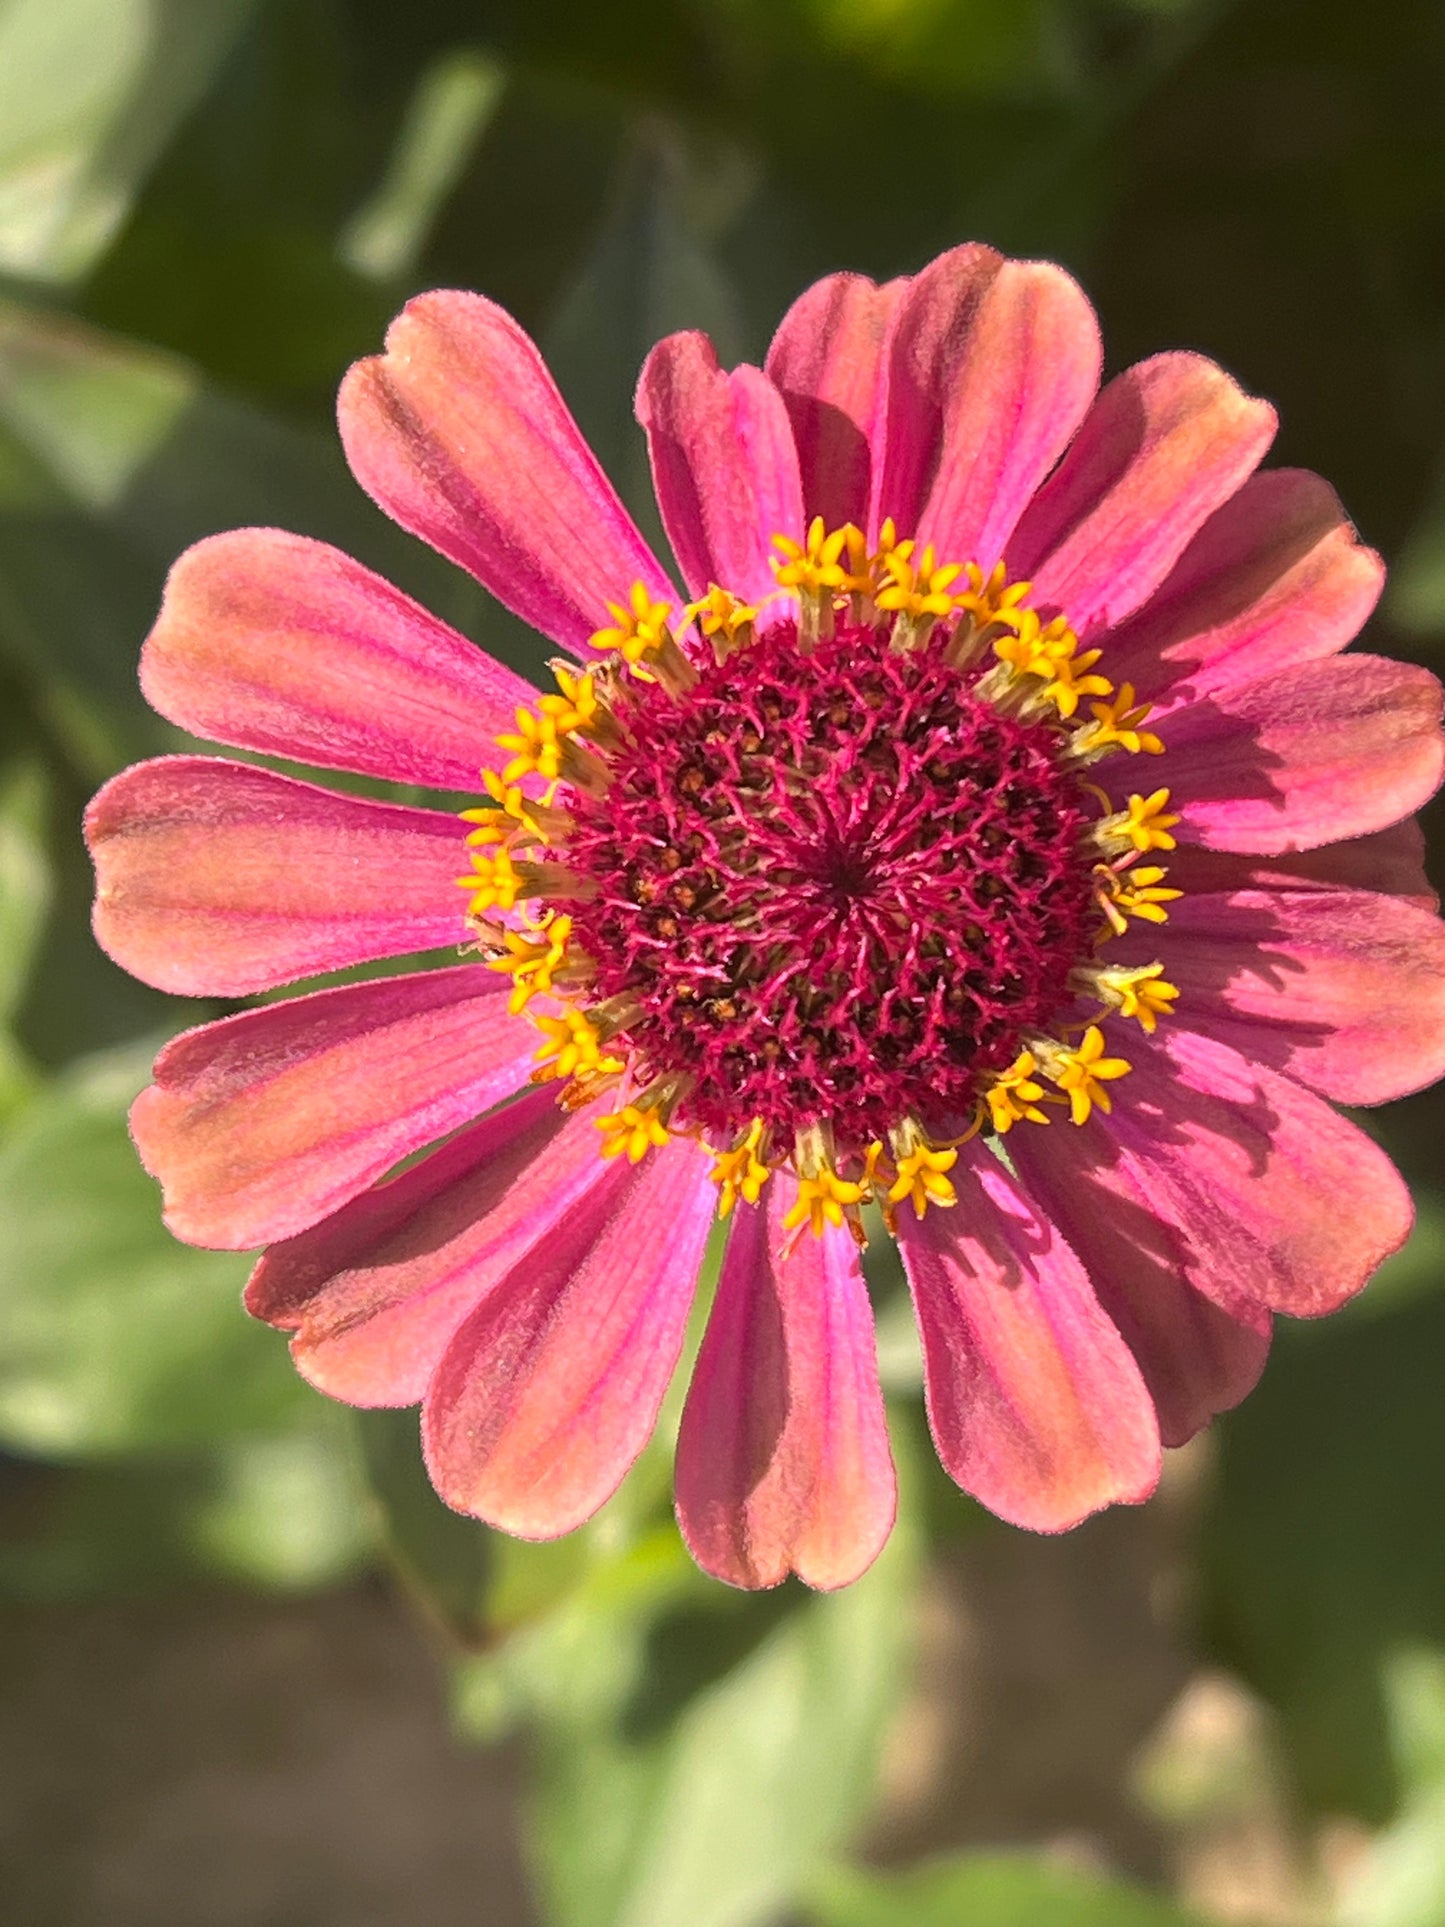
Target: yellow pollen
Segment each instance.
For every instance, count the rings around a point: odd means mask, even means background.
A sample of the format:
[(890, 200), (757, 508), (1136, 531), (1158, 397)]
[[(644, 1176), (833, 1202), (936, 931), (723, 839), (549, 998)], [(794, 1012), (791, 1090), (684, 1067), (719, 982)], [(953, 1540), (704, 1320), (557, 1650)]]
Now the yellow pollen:
[(757, 1204), (763, 1185), (770, 1175), (770, 1166), (759, 1156), (764, 1132), (763, 1119), (754, 1120), (747, 1133), (731, 1150), (716, 1153), (710, 1180), (721, 1188), (717, 1213), (723, 1221), (730, 1216), (740, 1195), (748, 1204)]
[(1107, 1114), (1113, 1107), (1106, 1085), (1128, 1074), (1132, 1067), (1127, 1059), (1105, 1056), (1105, 1038), (1097, 1025), (1090, 1025), (1076, 1047), (1070, 1048), (1048, 1041), (1040, 1045), (1038, 1053), (1043, 1072), (1069, 1099), (1072, 1123), (1083, 1126), (1095, 1105)]
[(686, 610), (684, 616), (696, 618), (705, 638), (732, 647), (744, 646), (750, 639), (751, 628), (759, 613), (758, 607), (746, 604), (724, 588), (713, 583), (704, 597)]
[(541, 941), (534, 942), (524, 934), (508, 930), (502, 934), (507, 954), (488, 960), (489, 969), (513, 976), (513, 986), (508, 1005), (510, 1014), (520, 1014), (534, 995), (551, 992), (555, 975), (567, 962), (567, 947), (573, 920), (567, 915), (559, 915), (541, 929)]
[(630, 1163), (639, 1164), (650, 1149), (663, 1147), (669, 1142), (669, 1132), (656, 1109), (627, 1104), (620, 1111), (595, 1119), (596, 1128), (603, 1133), (601, 1156), (609, 1159), (625, 1154)]
[(559, 693), (542, 695), (537, 706), (544, 715), (552, 719), (554, 729), (559, 738), (578, 731), (584, 732), (596, 722), (599, 708), (594, 671), (575, 673), (557, 664), (552, 670), (558, 684)]
[(827, 1223), (841, 1228), (845, 1222), (845, 1207), (859, 1204), (866, 1195), (865, 1185), (842, 1180), (828, 1163), (821, 1163), (814, 1174), (798, 1176), (798, 1198), (784, 1217), (784, 1229), (793, 1229), (807, 1224), (815, 1236), (821, 1236)]
[(1096, 835), (1107, 842), (1127, 844), (1141, 855), (1154, 849), (1171, 850), (1177, 847), (1176, 840), (1168, 831), (1181, 819), (1166, 809), (1171, 795), (1167, 788), (1160, 788), (1147, 797), (1137, 793), (1131, 794), (1123, 811), (1117, 812), (1098, 825)]
[(1094, 971), (1091, 984), (1102, 999), (1124, 1017), (1137, 1020), (1148, 1034), (1155, 1031), (1159, 1017), (1173, 1014), (1171, 1007), (1180, 995), (1178, 988), (1163, 979), (1163, 964), (1156, 963), (1132, 969), (1120, 968)]
[(1074, 738), (1073, 753), (1079, 759), (1092, 759), (1116, 748), (1132, 753), (1162, 754), (1164, 744), (1158, 735), (1140, 727), (1150, 713), (1150, 704), (1137, 702), (1132, 684), (1123, 683), (1112, 701), (1090, 704), (1093, 721), (1081, 729)]
[(907, 1200), (911, 1201), (918, 1216), (923, 1218), (930, 1202), (944, 1208), (957, 1203), (956, 1191), (946, 1174), (958, 1162), (957, 1148), (934, 1148), (920, 1141), (916, 1147), (898, 1160), (896, 1179), (887, 1192), (888, 1203), (895, 1205)]
[(474, 850), (471, 855), (472, 873), (455, 879), (458, 886), (472, 892), (467, 909), (468, 916), (477, 917), (492, 909), (511, 911), (520, 897), (528, 892), (529, 878), (526, 872), (515, 867), (507, 847), (500, 847), (494, 851)]
[(609, 602), (607, 606), (617, 626), (596, 631), (590, 639), (590, 646), (604, 653), (618, 652), (630, 666), (635, 667), (650, 653), (662, 648), (668, 638), (669, 603), (662, 601), (654, 601), (645, 585), (639, 581), (631, 588), (628, 607)]
[(547, 1039), (533, 1056), (539, 1067), (532, 1075), (535, 1082), (613, 1074), (624, 1069), (621, 1060), (604, 1054), (602, 1037), (594, 1024), (580, 1011), (568, 1008), (558, 1015), (538, 1015), (533, 1020)]
[(802, 544), (784, 535), (773, 535), (772, 542), (780, 555), (771, 562), (779, 587), (805, 592), (836, 591), (843, 586), (845, 573), (839, 561), (847, 543), (847, 526), (828, 532), (821, 517), (814, 517)]
[(1044, 1125), (1050, 1121), (1048, 1113), (1039, 1106), (1047, 1100), (1044, 1086), (1034, 1078), (1039, 1064), (1031, 1051), (1024, 1050), (984, 1093), (994, 1130), (999, 1135), (1005, 1135), (1015, 1122), (1026, 1119)]
[(882, 556), (882, 564), (887, 580), (877, 593), (876, 602), (880, 610), (920, 617), (927, 616), (938, 618), (948, 615), (955, 607), (955, 599), (949, 592), (952, 584), (963, 571), (962, 564), (937, 565), (932, 545), (926, 548), (917, 565), (912, 560), (913, 543), (897, 546)]
[(1024, 612), (1019, 608), (1031, 591), (1032, 584), (1024, 579), (1009, 585), (1005, 565), (999, 562), (986, 578), (978, 564), (971, 562), (965, 565), (964, 574), (968, 588), (955, 594), (954, 603), (981, 631), (998, 622), (1017, 629), (1024, 619)]
[(1155, 924), (1163, 924), (1169, 917), (1163, 904), (1180, 898), (1184, 893), (1176, 888), (1161, 887), (1168, 871), (1161, 866), (1141, 865), (1118, 873), (1108, 865), (1097, 865), (1096, 872), (1100, 880), (1097, 896), (1100, 906), (1114, 934), (1124, 935), (1130, 916)]
[(497, 736), (499, 747), (512, 752), (512, 759), (502, 770), (501, 779), (504, 784), (511, 784), (530, 774), (538, 774), (548, 781), (556, 781), (560, 774), (561, 737), (554, 717), (545, 713), (539, 716), (523, 708), (516, 710), (517, 731)]

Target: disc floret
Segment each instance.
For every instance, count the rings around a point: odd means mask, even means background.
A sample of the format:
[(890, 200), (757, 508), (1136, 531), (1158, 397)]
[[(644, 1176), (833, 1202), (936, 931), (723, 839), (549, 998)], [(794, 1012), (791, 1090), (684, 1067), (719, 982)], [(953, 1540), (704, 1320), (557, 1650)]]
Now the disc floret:
[(586, 670), (554, 664), (557, 682), (499, 743), (510, 760), (484, 779), (491, 808), (469, 811), (469, 916), (490, 968), (511, 976), (510, 1009), (533, 1018), (541, 1035), (534, 1080), (558, 1083), (569, 1107), (613, 1094), (598, 1122), (601, 1155), (637, 1161), (680, 1132), (710, 1147), (720, 1216), (757, 1201), (771, 1173), (786, 1167), (796, 1184), (786, 1223), (797, 1233), (860, 1225), (861, 1207), (949, 1209), (959, 1144), (969, 1136), (1105, 1110), (1130, 1061), (1110, 1051), (1102, 1025), (1122, 1019), (1152, 1032), (1179, 996), (1157, 963), (1110, 969), (1097, 952), (1131, 922), (1162, 923), (1178, 893), (1148, 856), (1174, 847), (1168, 789), (1133, 793), (1119, 810), (1084, 774), (1105, 755), (1157, 753), (1163, 746), (1128, 683), (1116, 692), (1060, 611), (1040, 610), (1002, 567), (946, 561), (885, 523), (872, 547), (854, 526), (830, 530), (816, 518), (802, 539), (776, 537), (776, 593), (748, 603), (720, 584), (678, 614), (638, 583), (591, 641), (603, 659)]

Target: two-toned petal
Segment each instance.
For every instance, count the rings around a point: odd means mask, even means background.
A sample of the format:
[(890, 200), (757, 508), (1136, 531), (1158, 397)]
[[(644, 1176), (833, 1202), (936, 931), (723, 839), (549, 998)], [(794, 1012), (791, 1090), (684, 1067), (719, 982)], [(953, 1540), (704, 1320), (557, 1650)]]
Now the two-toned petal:
[(243, 529), (207, 538), (183, 554), (170, 573), (159, 617), (143, 649), (140, 674), (145, 697), (160, 714), (197, 736), (322, 767), (457, 790), (474, 788), (479, 767), (498, 760), (493, 737), (510, 726), (515, 708), (536, 695), (531, 686), (363, 566), (326, 544), (275, 530)]
[(793, 1570), (809, 1585), (826, 1589), (847, 1584), (870, 1566), (889, 1534), (896, 1510), (896, 1486), (879, 1383), (871, 1308), (853, 1239), (846, 1228), (827, 1226), (820, 1237), (793, 1237), (783, 1223), (798, 1188), (783, 1175), (768, 1184), (765, 1203), (738, 1207), (719, 1284), (685, 1407), (677, 1449), (676, 1494), (679, 1523), (692, 1554), (705, 1570), (735, 1586), (775, 1586)]
[(1153, 1491), (1160, 1468), (1160, 1438), (1153, 1405), (1134, 1357), (1101, 1307), (1080, 1260), (994, 1157), (976, 1144), (965, 1148), (950, 1175), (959, 1198), (953, 1210), (899, 1214), (899, 1237), (922, 1335), (928, 1415), (941, 1462), (958, 1483), (1006, 1521), (1040, 1531), (1063, 1531), (1109, 1503), (1141, 1501)]
[(884, 444), (873, 512), (875, 529), (884, 517), (950, 559), (976, 561), (987, 572), (1000, 557), (1030, 501), (1083, 422), (1097, 389), (1102, 355), (1098, 326), (1086, 296), (1063, 270), (1049, 263), (1007, 261), (990, 248), (971, 244), (942, 255), (907, 285), (888, 340)]
[(165, 1047), (131, 1113), (131, 1129), (144, 1165), (163, 1184), (167, 1225), (189, 1243), (244, 1250), (294, 1234), (335, 1210), (411, 1153), (478, 1117), (526, 1081), (536, 1040), (533, 1027), (507, 1013), (507, 984), (471, 963), (452, 968), (350, 985), (268, 1006), (184, 1033)]
[(541, 1246), (489, 1292), (454, 1336), (437, 1369), (424, 1405), (423, 1444), (432, 1481), (447, 1503), (524, 1538), (553, 1538), (584, 1522), (612, 1494), (650, 1435), (679, 1351), (716, 1199), (704, 1153), (688, 1140), (678, 1140), (635, 1167), (621, 1158), (606, 1165), (603, 1179), (558, 1223)]
[(724, 586), (744, 602), (755, 605), (774, 589), (772, 537), (778, 533), (798, 540), (804, 529), (804, 512), (797, 451), (783, 398), (761, 370), (745, 365), (730, 372), (722, 371), (707, 336), (693, 331), (668, 337), (650, 351), (637, 390), (637, 417), (646, 431), (655, 489), (665, 528), (690, 593), (701, 597), (713, 583)]
[(544, 635), (578, 653), (611, 619), (607, 609), (640, 580), (654, 599), (672, 601), (674, 591), (585, 442), (532, 340), (502, 309), (478, 295), (443, 291), (413, 298), (388, 331), (385, 354), (355, 363), (341, 387), (338, 412), (343, 443), (355, 477), (391, 518), (472, 573), (494, 596)]
[(1057, 469), (1037, 494), (1006, 546), (1010, 575), (1032, 579), (1035, 603), (1064, 609), (1074, 629), (1085, 638), (1124, 620), (1160, 586), (1205, 520), (1240, 488), (1262, 458), (1275, 432), (1276, 416), (1268, 404), (1247, 396), (1225, 372), (1202, 356), (1182, 352), (1158, 355), (1125, 371), (1105, 387)]
[[(1433, 794), (1445, 772), (1445, 736), (1441, 730), (1442, 686), (1427, 670), (1377, 657), (1351, 655), (1303, 665), (1194, 703), (1170, 718), (1164, 754), (1152, 760), (1150, 780), (1167, 786), (1181, 818), (1177, 838), (1227, 850), (1268, 854), (1312, 847), (1385, 829), (1417, 809)], [(1114, 785), (1128, 780), (1108, 771)]]
[(552, 1228), (606, 1177), (592, 1115), (564, 1113), (550, 1091), (535, 1091), (493, 1113), (386, 1183), (374, 1187), (308, 1230), (270, 1246), (247, 1284), (246, 1305), (253, 1314), (292, 1334), (292, 1355), (304, 1378), (332, 1396), (362, 1406), (418, 1403), (455, 1329), (482, 1298), (551, 1235)]
[(456, 943), (465, 934), (453, 881), (463, 845), (455, 816), (345, 796), (248, 764), (207, 757), (175, 756), (133, 766), (104, 786), (86, 811), (86, 835), (98, 876), (93, 929), (107, 954), (144, 981), (177, 995), (239, 997), (311, 974)]

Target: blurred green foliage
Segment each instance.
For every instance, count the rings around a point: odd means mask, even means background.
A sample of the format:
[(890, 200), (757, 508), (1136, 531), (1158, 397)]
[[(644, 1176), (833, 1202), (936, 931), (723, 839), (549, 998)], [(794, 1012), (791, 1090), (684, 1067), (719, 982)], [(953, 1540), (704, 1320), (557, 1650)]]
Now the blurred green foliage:
[[(907, 1478), (904, 1524), (876, 1571), (843, 1597), (737, 1598), (698, 1578), (669, 1524), (665, 1435), (595, 1525), (558, 1547), (506, 1543), (444, 1511), (424, 1481), (413, 1414), (339, 1415), (294, 1378), (279, 1338), (248, 1325), (237, 1299), (246, 1261), (174, 1246), (126, 1139), (123, 1114), (157, 1038), (221, 1008), (173, 1003), (127, 980), (88, 945), (77, 813), (93, 785), (127, 760), (181, 742), (138, 698), (134, 662), (170, 560), (191, 539), (245, 521), (275, 522), (339, 542), (528, 672), (544, 648), (378, 515), (346, 476), (329, 420), (336, 378), (413, 288), (452, 283), (490, 292), (540, 336), (581, 421), (645, 525), (656, 528), (630, 390), (646, 347), (671, 328), (706, 327), (726, 357), (759, 354), (781, 309), (816, 274), (844, 264), (887, 276), (964, 237), (1065, 259), (1097, 299), (1113, 365), (1166, 344), (1203, 348), (1282, 405), (1279, 459), (1321, 467), (1398, 570), (1377, 631), (1382, 647), (1433, 661), (1445, 630), (1445, 11), (1411, 0), (825, 0), (117, 0), (0, 0), (0, 1222), (0, 1446), (10, 1455), (0, 1587), (11, 1600), (57, 1601), (207, 1584), (313, 1589), (386, 1557), (451, 1644), (459, 1729), (484, 1740), (521, 1725), (533, 1736), (532, 1850), (539, 1903), (561, 1927), (735, 1927), (798, 1918), (819, 1927), (1188, 1927), (1170, 1901), (1031, 1857), (970, 1854), (893, 1874), (848, 1869), (908, 1677), (913, 1601), (932, 1552), (992, 1530), (921, 1461), (915, 1354), (886, 1307), (885, 1360)], [(1222, 1660), (1275, 1710), (1300, 1811), (1356, 1813), (1382, 1829), (1349, 1880), (1346, 1927), (1436, 1927), (1445, 1916), (1445, 1428), (1437, 1383), (1445, 1338), (1442, 1100), (1422, 1096), (1378, 1126), (1422, 1194), (1418, 1240), (1358, 1308), (1321, 1328), (1286, 1332), (1261, 1391), (1225, 1423), (1192, 1574), (1200, 1657)]]

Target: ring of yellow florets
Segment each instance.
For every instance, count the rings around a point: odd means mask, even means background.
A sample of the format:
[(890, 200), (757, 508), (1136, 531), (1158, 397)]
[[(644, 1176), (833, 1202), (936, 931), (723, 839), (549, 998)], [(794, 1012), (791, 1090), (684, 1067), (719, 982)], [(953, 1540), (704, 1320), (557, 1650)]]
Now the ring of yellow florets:
[[(719, 586), (677, 615), (638, 584), (592, 641), (603, 660), (588, 670), (554, 664), (557, 685), (498, 740), (509, 760), (482, 778), (491, 806), (465, 812), (471, 848), (467, 916), (489, 967), (511, 977), (510, 1009), (537, 1022), (536, 1082), (556, 1081), (569, 1108), (611, 1097), (598, 1125), (602, 1155), (639, 1161), (679, 1130), (703, 1136), (712, 1148), (721, 1215), (757, 1198), (772, 1171), (788, 1166), (799, 1183), (790, 1225), (849, 1225), (861, 1239), (859, 1210), (871, 1198), (890, 1221), (898, 1206), (951, 1205), (958, 1144), (982, 1129), (1002, 1136), (1021, 1121), (1043, 1126), (1061, 1114), (1082, 1125), (1131, 1065), (1109, 1049), (1103, 1026), (1118, 1018), (1152, 1032), (1179, 995), (1158, 964), (1111, 968), (1099, 953), (1134, 922), (1161, 924), (1179, 893), (1151, 857), (1174, 848), (1168, 790), (1137, 791), (1116, 811), (1082, 775), (1101, 757), (1162, 750), (1129, 684), (1114, 690), (1061, 614), (1045, 621), (1029, 602), (1030, 585), (970, 564), (943, 563), (886, 524), (872, 549), (855, 527), (829, 531), (816, 520), (802, 542), (776, 537), (778, 590), (761, 606), (746, 605)], [(888, 657), (894, 686), (937, 702), (939, 678), (955, 680), (964, 708), (996, 718), (988, 743), (1006, 739), (1018, 757), (1044, 743), (1069, 797), (1091, 798), (1087, 820), (1062, 807), (1071, 863), (1090, 914), (1051, 1018), (1024, 1024), (1001, 1056), (997, 1026), (979, 1053), (967, 1103), (940, 1119), (921, 1096), (859, 1134), (860, 1111), (732, 1116), (715, 1091), (702, 1092), (685, 1052), (648, 1052), (646, 1011), (655, 973), (642, 952), (633, 977), (589, 952), (584, 941), (626, 876), (625, 907), (642, 914), (643, 942), (686, 947), (669, 875), (706, 840), (679, 818), (657, 843), (657, 879), (607, 858), (608, 792), (636, 759), (640, 695), (686, 712), (701, 679), (751, 651), (761, 660), (787, 643), (803, 666), (824, 665), (830, 650)], [(733, 957), (759, 913), (753, 903), (701, 902), (681, 897), (697, 931), (728, 924)], [(693, 960), (713, 1018), (729, 1019), (732, 987), (705, 981), (722, 968), (704, 943)], [(705, 828), (709, 779), (703, 766), (681, 770), (676, 794)], [(737, 788), (713, 807), (745, 842), (750, 799)], [(667, 885), (667, 913), (651, 915), (648, 897)], [(862, 676), (860, 701), (884, 701)]]

